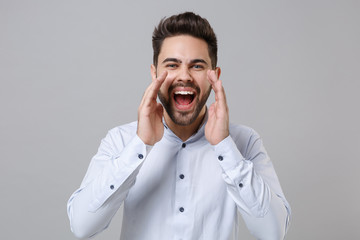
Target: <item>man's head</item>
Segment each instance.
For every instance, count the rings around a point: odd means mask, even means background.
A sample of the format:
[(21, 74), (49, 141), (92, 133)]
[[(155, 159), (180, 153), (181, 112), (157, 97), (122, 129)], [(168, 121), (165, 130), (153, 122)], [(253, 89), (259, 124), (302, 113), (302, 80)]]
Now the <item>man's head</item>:
[(166, 111), (163, 116), (169, 125), (170, 118), (174, 124), (180, 126), (187, 126), (198, 123), (203, 117), (206, 111), (205, 105), (210, 93), (211, 89), (207, 74), (209, 70), (214, 69), (220, 76), (220, 69), (216, 67), (217, 61), (217, 44), (216, 37), (211, 27), (206, 19), (192, 13), (182, 13), (162, 20), (157, 28), (155, 28), (153, 35), (154, 63), (151, 68), (153, 78), (166, 71), (167, 75), (166, 79), (161, 86), (158, 95), (161, 102)]
[(158, 58), (163, 42), (166, 38), (181, 35), (189, 35), (203, 40), (207, 43), (209, 55), (211, 59), (211, 66), (213, 70), (217, 65), (217, 39), (215, 34), (212, 28), (207, 20), (191, 12), (186, 12), (181, 14), (162, 19), (158, 25), (155, 29), (153, 33), (152, 39), (153, 51), (153, 64), (157, 67), (158, 62)]

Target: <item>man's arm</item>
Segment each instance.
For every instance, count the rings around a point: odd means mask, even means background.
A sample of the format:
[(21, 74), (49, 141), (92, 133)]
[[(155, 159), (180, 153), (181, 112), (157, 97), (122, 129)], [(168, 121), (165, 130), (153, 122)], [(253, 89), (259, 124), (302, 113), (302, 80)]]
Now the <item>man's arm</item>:
[[(112, 129), (102, 141), (97, 154), (93, 157), (85, 177), (79, 189), (73, 193), (68, 202), (67, 208), (71, 229), (77, 238), (88, 238), (102, 231), (107, 227), (126, 196), (129, 190), (133, 185), (140, 167), (150, 151), (150, 147), (146, 146), (135, 133), (129, 140), (129, 136), (122, 136), (118, 129)], [(126, 142), (122, 142), (123, 138)]]
[[(290, 207), (283, 193), (275, 171), (268, 155), (263, 146), (262, 141), (258, 134), (251, 129), (249, 136), (238, 136), (235, 128), (233, 137), (232, 134), (214, 147), (216, 155), (221, 157), (219, 163), (223, 170), (223, 178), (227, 185), (228, 192), (235, 202), (249, 230), (257, 239), (276, 240), (283, 239), (288, 228), (291, 212)], [(244, 143), (247, 143), (244, 149)], [(240, 152), (241, 147), (243, 154)]]
[[(208, 71), (208, 79), (215, 93), (215, 102), (209, 107), (209, 116), (207, 124), (205, 127), (205, 135), (208, 141), (213, 145), (223, 171), (223, 176), (228, 188), (228, 193), (231, 195), (244, 219), (248, 228), (253, 235), (259, 239), (283, 239), (287, 230), (290, 216), (290, 207), (283, 194), (276, 174), (272, 164), (264, 148), (260, 138), (253, 130), (247, 140), (241, 141), (237, 145), (229, 134), (229, 113), (224, 89), (221, 82), (216, 75), (214, 71)], [(240, 143), (246, 142), (245, 156), (242, 155), (239, 149), (242, 147)]]
[(79, 238), (88, 238), (104, 230), (108, 225), (123, 201), (126, 197), (128, 192), (135, 182), (136, 177), (143, 162), (146, 158), (152, 146), (162, 138), (164, 130), (162, 119), (163, 110), (162, 105), (156, 102), (156, 97), (161, 85), (165, 80), (168, 72), (165, 72), (157, 78), (153, 75), (152, 82), (145, 92), (138, 110), (138, 120), (137, 129), (133, 129), (134, 134), (130, 137), (124, 136), (120, 133), (109, 132), (107, 136), (102, 142), (97, 153), (92, 160), (88, 170), (80, 188), (70, 197), (67, 207), (71, 228), (74, 234)]

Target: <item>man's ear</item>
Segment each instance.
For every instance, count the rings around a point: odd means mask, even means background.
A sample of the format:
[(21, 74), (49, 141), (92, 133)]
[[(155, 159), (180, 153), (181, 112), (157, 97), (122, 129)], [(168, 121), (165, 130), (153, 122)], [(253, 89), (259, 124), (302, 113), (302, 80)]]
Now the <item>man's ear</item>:
[(218, 79), (220, 79), (221, 72), (221, 68), (220, 67), (216, 67), (215, 72)]
[(155, 80), (157, 77), (156, 68), (154, 64), (151, 64), (151, 72), (152, 80)]

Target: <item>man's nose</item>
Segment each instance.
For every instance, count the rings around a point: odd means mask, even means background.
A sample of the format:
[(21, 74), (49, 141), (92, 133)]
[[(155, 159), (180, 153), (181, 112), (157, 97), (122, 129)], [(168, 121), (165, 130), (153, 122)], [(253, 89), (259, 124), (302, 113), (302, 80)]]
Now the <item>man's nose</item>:
[(178, 81), (189, 82), (189, 81), (193, 81), (193, 79), (191, 75), (190, 69), (188, 67), (184, 66), (183, 65), (180, 69), (179, 67), (178, 80)]

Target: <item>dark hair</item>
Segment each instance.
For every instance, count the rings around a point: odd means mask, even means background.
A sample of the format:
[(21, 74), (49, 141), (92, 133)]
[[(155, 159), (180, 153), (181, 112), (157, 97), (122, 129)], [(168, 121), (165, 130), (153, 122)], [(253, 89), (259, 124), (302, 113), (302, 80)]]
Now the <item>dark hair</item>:
[(161, 48), (163, 42), (165, 38), (174, 36), (183, 35), (189, 35), (206, 41), (208, 48), (209, 55), (211, 60), (211, 64), (213, 69), (217, 66), (217, 39), (215, 34), (213, 30), (208, 21), (204, 18), (191, 12), (186, 12), (181, 14), (172, 16), (167, 18), (163, 18), (158, 25), (154, 30), (152, 38), (153, 52), (153, 63), (156, 67), (158, 63), (158, 58)]

